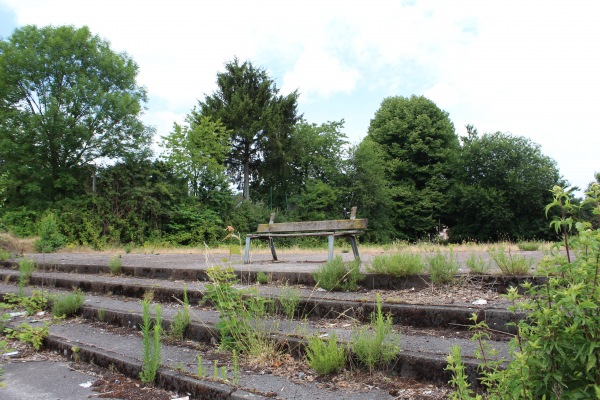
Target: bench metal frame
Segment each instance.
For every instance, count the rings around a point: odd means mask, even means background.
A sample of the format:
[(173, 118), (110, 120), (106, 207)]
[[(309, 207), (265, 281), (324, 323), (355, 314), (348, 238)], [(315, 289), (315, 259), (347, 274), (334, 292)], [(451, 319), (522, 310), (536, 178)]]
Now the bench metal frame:
[(244, 255), (243, 260), (246, 265), (250, 262), (249, 252), (251, 240), (256, 239), (268, 241), (272, 256), (274, 261), (278, 260), (274, 244), (273, 239), (279, 237), (328, 236), (328, 261), (333, 260), (334, 248), (334, 241), (336, 237), (343, 237), (347, 238), (351, 246), (355, 259), (360, 260), (360, 257), (355, 235), (362, 234), (367, 227), (368, 219), (355, 219), (356, 207), (354, 207), (351, 214), (351, 218), (346, 220), (336, 220), (282, 223), (274, 223), (275, 213), (271, 214), (271, 218), (269, 224), (259, 224), (256, 233), (247, 235)]

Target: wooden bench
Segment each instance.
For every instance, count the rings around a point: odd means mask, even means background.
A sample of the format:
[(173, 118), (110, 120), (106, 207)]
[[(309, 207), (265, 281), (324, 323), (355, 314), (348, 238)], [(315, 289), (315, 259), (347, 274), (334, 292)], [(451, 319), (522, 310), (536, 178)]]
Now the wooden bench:
[(328, 261), (333, 260), (334, 239), (337, 237), (344, 237), (349, 240), (355, 259), (360, 259), (355, 235), (362, 234), (367, 227), (368, 219), (356, 219), (356, 207), (353, 206), (350, 219), (344, 220), (335, 220), (300, 222), (274, 223), (275, 213), (271, 214), (270, 222), (267, 224), (259, 224), (256, 233), (250, 234), (246, 236), (246, 245), (243, 260), (246, 265), (250, 262), (249, 255), (251, 239), (258, 239), (268, 241), (274, 262), (278, 260), (273, 241), (274, 238), (281, 237), (328, 236)]

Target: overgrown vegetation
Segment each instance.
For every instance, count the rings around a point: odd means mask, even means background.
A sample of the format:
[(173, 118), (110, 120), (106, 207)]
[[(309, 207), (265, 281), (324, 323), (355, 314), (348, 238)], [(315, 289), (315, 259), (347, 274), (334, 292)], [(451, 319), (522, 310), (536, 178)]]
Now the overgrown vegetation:
[(507, 255), (504, 250), (501, 249), (489, 252), (490, 257), (496, 264), (503, 274), (512, 276), (525, 275), (531, 272), (530, 270), (534, 263), (534, 259), (516, 254), (513, 254), (509, 251)]
[(336, 335), (331, 335), (330, 337), (324, 338), (317, 336), (308, 337), (308, 345), (306, 348), (306, 358), (308, 365), (320, 375), (325, 375), (337, 372), (343, 368), (347, 360), (347, 356), (344, 347), (338, 344)]
[(184, 283), (183, 292), (182, 309), (178, 310), (171, 323), (170, 328), (170, 334), (173, 338), (181, 340), (183, 339), (186, 332), (191, 323), (190, 310), (190, 306), (187, 293), (187, 287)]
[(362, 280), (364, 276), (360, 271), (360, 260), (356, 260), (349, 262), (344, 262), (340, 256), (336, 256), (333, 260), (329, 261), (315, 270), (312, 274), (314, 279), (319, 287), (326, 290), (333, 291), (337, 290), (344, 291), (356, 291), (358, 287), (358, 283)]
[(407, 253), (397, 253), (399, 254), (375, 256), (371, 264), (367, 266), (367, 271), (372, 272), (400, 277), (419, 274), (423, 272), (425, 268), (425, 264), (422, 258), (419, 254)]
[(434, 256), (427, 257), (427, 264), (426, 270), (429, 274), (431, 282), (437, 284), (443, 284), (452, 282), (455, 276), (458, 272), (460, 268), (460, 264), (456, 261), (452, 250), (448, 255), (440, 253), (442, 252), (438, 250)]
[(483, 257), (475, 254), (471, 254), (465, 263), (470, 272), (477, 274), (486, 274), (490, 271), (491, 267), (491, 261), (486, 262)]
[(155, 307), (155, 317), (153, 323), (150, 313), (150, 301), (145, 298), (142, 302), (142, 324), (141, 328), (142, 334), (142, 361), (143, 365), (140, 374), (141, 381), (145, 383), (152, 383), (156, 379), (156, 375), (162, 361), (162, 357), (161, 353), (162, 349), (161, 339), (162, 331), (162, 313), (161, 306), (157, 304)]
[(111, 258), (111, 259), (109, 263), (109, 270), (112, 275), (118, 275), (121, 273), (122, 267), (122, 259), (121, 255), (116, 255)]
[(79, 311), (85, 300), (85, 296), (82, 291), (78, 290), (69, 293), (52, 296), (51, 300), (52, 304), (51, 312), (54, 316), (59, 318), (66, 317), (76, 314)]
[[(546, 208), (546, 214), (554, 207), (559, 208), (559, 214), (550, 225), (563, 235), (564, 242), (554, 250), (553, 257), (540, 264), (538, 274), (546, 278), (546, 283), (538, 286), (528, 283), (523, 286), (528, 297), (521, 297), (515, 287), (509, 291), (508, 298), (513, 304), (511, 310), (528, 312), (527, 317), (517, 324), (517, 335), (511, 342), (511, 359), (504, 369), (499, 367), (502, 360), (494, 359), (490, 348), (482, 345), (478, 355), (482, 362), (480, 379), (487, 391), (483, 397), (490, 399), (590, 399), (600, 397), (600, 358), (597, 353), (600, 346), (600, 319), (598, 315), (600, 304), (600, 229), (592, 229), (592, 221), (576, 220), (577, 211), (587, 205), (591, 206), (593, 219), (600, 219), (600, 185), (594, 183), (587, 192), (585, 201), (580, 206), (573, 203), (570, 191), (557, 186), (552, 189), (553, 200)], [(458, 352), (453, 350), (447, 367), (455, 373), (451, 382), (456, 390), (454, 398), (463, 399), (481, 398), (470, 390), (463, 372)], [(485, 345), (486, 337), (477, 332), (475, 339)], [(476, 326), (485, 330), (486, 325), (481, 321)]]
[(29, 259), (23, 259), (18, 263), (19, 267), (19, 284), (18, 282), (19, 289), (19, 297), (23, 297), (23, 290), (25, 285), (29, 284), (30, 279), (33, 273), (36, 269), (36, 266), (33, 260)]
[(376, 303), (376, 311), (371, 314), (371, 322), (370, 326), (364, 326), (358, 329), (353, 332), (350, 347), (360, 364), (366, 366), (372, 374), (376, 366), (388, 366), (391, 361), (397, 356), (400, 350), (400, 335), (393, 331), (391, 315), (384, 316), (381, 309), (381, 299), (379, 294), (377, 294)]

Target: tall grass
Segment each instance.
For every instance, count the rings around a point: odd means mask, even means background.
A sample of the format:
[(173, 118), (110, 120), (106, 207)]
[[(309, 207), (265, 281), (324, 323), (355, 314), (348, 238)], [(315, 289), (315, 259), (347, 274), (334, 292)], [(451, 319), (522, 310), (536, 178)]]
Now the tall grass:
[(425, 265), (421, 255), (412, 253), (399, 253), (390, 255), (376, 256), (373, 260), (371, 264), (367, 266), (367, 271), (372, 272), (400, 277), (419, 274), (423, 272), (425, 268)]

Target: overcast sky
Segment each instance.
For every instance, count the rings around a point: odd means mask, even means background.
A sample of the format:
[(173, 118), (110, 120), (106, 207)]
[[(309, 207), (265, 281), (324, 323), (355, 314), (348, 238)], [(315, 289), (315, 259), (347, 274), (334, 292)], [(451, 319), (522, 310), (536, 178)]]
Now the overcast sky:
[(181, 122), (197, 101), (215, 90), (216, 74), (235, 56), (266, 69), (284, 95), (298, 88), (300, 93), (299, 110), (309, 122), (319, 123), (344, 119), (346, 136), (355, 144), (365, 137), (370, 122), (383, 99), (390, 96), (424, 95), (450, 114), (458, 135), (465, 135), (465, 123), (475, 124), (480, 133), (500, 131), (527, 137), (542, 146), (542, 152), (556, 160), (560, 172), (571, 184), (586, 187), (600, 167), (600, 2), (592, 0), (498, 1), (356, 1), (307, 0), (294, 2), (257, 0), (214, 1), (152, 0), (0, 0), (0, 36), (7, 39), (16, 27), (29, 24), (89, 26), (92, 32), (109, 41), (113, 50), (128, 53), (140, 66), (139, 82), (148, 89), (150, 100), (144, 122), (156, 127), (159, 136), (169, 133), (174, 122)]

